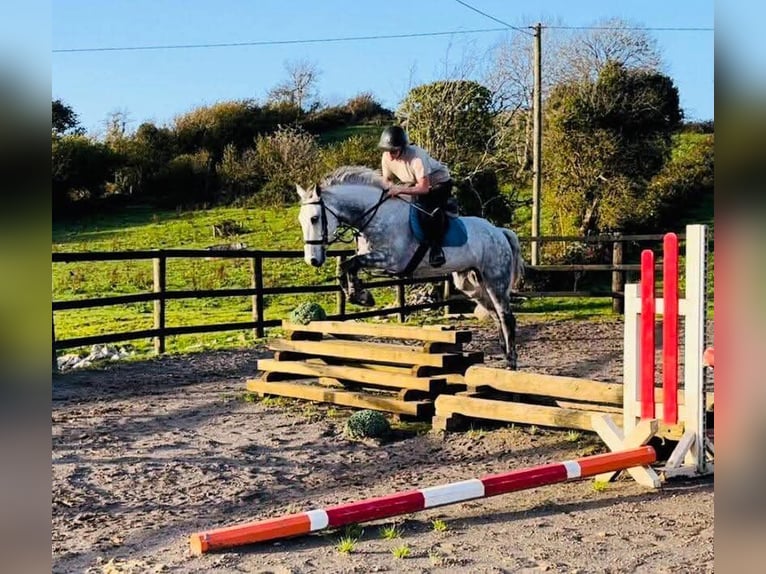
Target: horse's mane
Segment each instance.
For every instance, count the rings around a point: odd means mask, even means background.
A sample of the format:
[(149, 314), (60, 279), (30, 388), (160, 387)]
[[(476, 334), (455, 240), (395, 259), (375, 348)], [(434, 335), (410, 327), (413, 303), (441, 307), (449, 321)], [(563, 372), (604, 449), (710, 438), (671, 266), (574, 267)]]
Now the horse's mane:
[(369, 185), (377, 187), (381, 189), (385, 189), (385, 185), (381, 174), (379, 171), (363, 166), (343, 166), (336, 169), (326, 176), (320, 183), (320, 188), (325, 188), (336, 185), (357, 184)]

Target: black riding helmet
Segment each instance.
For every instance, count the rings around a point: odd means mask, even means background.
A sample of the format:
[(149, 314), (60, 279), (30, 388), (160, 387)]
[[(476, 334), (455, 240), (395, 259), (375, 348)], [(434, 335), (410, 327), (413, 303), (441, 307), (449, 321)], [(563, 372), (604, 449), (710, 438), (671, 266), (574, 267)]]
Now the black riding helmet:
[(392, 151), (398, 149), (403, 150), (408, 144), (408, 139), (406, 134), (402, 127), (398, 126), (391, 126), (386, 128), (385, 128), (381, 135), (378, 148), (388, 151)]

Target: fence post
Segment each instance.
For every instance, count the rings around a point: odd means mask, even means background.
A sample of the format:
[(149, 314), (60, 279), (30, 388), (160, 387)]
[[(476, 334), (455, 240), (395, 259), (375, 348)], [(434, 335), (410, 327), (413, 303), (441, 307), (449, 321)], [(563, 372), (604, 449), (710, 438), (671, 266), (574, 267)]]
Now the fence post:
[[(611, 288), (612, 294), (612, 308), (613, 312), (622, 314), (624, 310), (625, 273), (621, 270), (612, 270), (612, 284)], [(612, 256), (612, 266), (623, 265), (623, 242), (621, 233), (614, 233)], [(618, 293), (622, 294), (622, 297), (615, 295)]]
[(163, 254), (153, 259), (153, 291), (159, 295), (154, 301), (154, 328), (159, 330), (158, 335), (154, 337), (154, 349), (157, 354), (161, 354), (165, 352), (165, 335), (164, 331), (165, 327), (166, 311), (165, 299), (166, 283), (166, 256)]
[(52, 311), (52, 339), (51, 343), (52, 349), (52, 371), (57, 373), (58, 369), (57, 358), (57, 353), (55, 344), (56, 340), (55, 329), (55, 315)]
[(257, 323), (253, 333), (256, 338), (263, 338), (265, 335), (264, 324), (264, 308), (263, 285), (263, 259), (261, 254), (251, 259), (251, 286), (255, 289), (255, 293), (252, 297), (252, 319)]
[[(342, 320), (345, 316), (346, 310), (346, 297), (345, 293), (339, 285), (338, 291), (336, 295), (336, 311)], [(342, 264), (345, 259), (345, 256), (339, 255), (336, 260), (336, 276), (340, 278), (341, 272)]]
[[(450, 277), (444, 280), (443, 287), (443, 300), (447, 301), (451, 298), (452, 294), (452, 285)], [(445, 317), (449, 317), (451, 311), (449, 303), (444, 306), (444, 311), (443, 313)]]
[(397, 298), (397, 304), (400, 309), (398, 313), (398, 319), (400, 323), (404, 323), (406, 320), (406, 313), (404, 309), (406, 301), (405, 298), (405, 287), (403, 283), (396, 284)]

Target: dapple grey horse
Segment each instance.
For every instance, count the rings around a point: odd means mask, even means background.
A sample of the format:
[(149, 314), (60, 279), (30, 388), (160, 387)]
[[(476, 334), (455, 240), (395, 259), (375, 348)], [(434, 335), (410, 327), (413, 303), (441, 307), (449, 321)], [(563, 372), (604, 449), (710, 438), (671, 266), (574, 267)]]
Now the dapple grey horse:
[[(363, 305), (373, 305), (372, 294), (363, 290), (356, 273), (363, 268), (379, 270), (392, 275), (401, 275), (407, 268), (420, 244), (411, 228), (409, 213), (411, 203), (400, 198), (386, 199), (386, 186), (378, 171), (359, 166), (346, 166), (336, 170), (317, 185), (305, 189), (296, 184), (301, 203), (299, 218), (303, 233), (305, 261), (316, 268), (325, 262), (327, 246), (338, 240), (338, 234), (348, 229), (354, 229), (360, 237), (358, 254), (344, 262), (340, 283), (351, 301)], [(484, 219), (476, 217), (461, 217), (468, 241), (459, 246), (444, 246), (446, 262), (442, 267), (432, 268), (425, 257), (410, 273), (415, 277), (439, 276), (451, 271), (455, 287), (490, 312), (499, 325), (500, 336), (510, 368), (515, 369), (517, 360), (515, 346), (516, 321), (510, 306), (510, 290), (523, 275), (524, 265), (517, 236), (514, 232), (495, 226)]]

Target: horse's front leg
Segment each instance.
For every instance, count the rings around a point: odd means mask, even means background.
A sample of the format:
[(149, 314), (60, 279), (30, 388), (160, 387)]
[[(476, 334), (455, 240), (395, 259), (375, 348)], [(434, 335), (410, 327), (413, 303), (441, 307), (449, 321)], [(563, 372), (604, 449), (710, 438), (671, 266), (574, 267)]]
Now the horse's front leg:
[(340, 269), (341, 273), (339, 279), (341, 287), (351, 303), (357, 304), (363, 306), (374, 306), (375, 302), (374, 298), (370, 291), (363, 288), (362, 282), (358, 276), (358, 271), (363, 268), (383, 268), (386, 258), (384, 254), (375, 251), (354, 256), (342, 262)]

